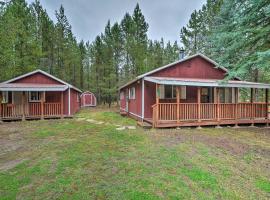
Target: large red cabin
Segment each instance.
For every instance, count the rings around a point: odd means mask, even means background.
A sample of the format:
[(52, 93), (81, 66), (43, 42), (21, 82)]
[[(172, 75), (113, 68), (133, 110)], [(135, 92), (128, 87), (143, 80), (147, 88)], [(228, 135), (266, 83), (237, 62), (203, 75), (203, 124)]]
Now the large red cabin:
[(60, 118), (71, 117), (80, 109), (80, 98), (81, 90), (41, 70), (37, 70), (32, 72), (31, 72), (7, 81), (0, 84), (0, 121), (4, 120), (29, 119)]
[[(237, 78), (227, 81), (223, 81), (228, 72), (225, 68), (221, 67), (214, 61), (202, 54), (197, 54), (159, 68), (139, 76), (135, 79), (120, 88), (120, 113), (128, 115), (142, 122), (144, 121), (150, 123), (155, 127), (169, 127), (194, 126), (232, 124), (236, 125), (241, 124), (269, 123), (268, 108), (268, 92), (270, 85), (261, 83), (242, 81)], [(239, 92), (239, 88), (250, 88), (250, 98), (249, 102), (240, 102)], [(263, 102), (258, 102), (256, 95), (258, 90), (264, 90), (263, 94), (264, 98)]]

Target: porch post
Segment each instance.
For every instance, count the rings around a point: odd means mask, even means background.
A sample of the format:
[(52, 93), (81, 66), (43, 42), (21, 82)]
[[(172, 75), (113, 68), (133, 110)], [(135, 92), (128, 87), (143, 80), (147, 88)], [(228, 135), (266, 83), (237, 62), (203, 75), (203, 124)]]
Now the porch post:
[(251, 118), (252, 122), (251, 126), (254, 126), (254, 120), (255, 114), (254, 109), (255, 111), (254, 107), (255, 109), (254, 104), (254, 88), (251, 88), (251, 95), (250, 99), (251, 105)]
[(153, 113), (153, 123), (154, 127), (158, 127), (157, 126), (159, 119), (159, 91), (158, 93), (159, 88), (159, 84), (156, 83), (156, 111), (157, 112)]
[(2, 92), (0, 90), (0, 124), (2, 121)]
[(218, 126), (219, 128), (220, 122), (220, 89), (218, 88), (216, 88), (216, 93), (217, 101), (216, 99), (217, 105), (217, 118)]
[(25, 100), (26, 94), (25, 96), (25, 91), (23, 91), (22, 94), (22, 121), (25, 121), (25, 113), (26, 115), (25, 111), (26, 113), (25, 106), (25, 102), (26, 98)]
[(41, 100), (41, 120), (44, 120), (44, 105), (45, 97), (45, 93), (43, 90)]
[(180, 122), (180, 97), (181, 93), (180, 95), (181, 91), (179, 86), (176, 86), (176, 90), (177, 104), (177, 124), (181, 123)]
[(265, 125), (269, 126), (269, 116), (268, 112), (269, 100), (269, 89), (265, 89), (265, 96), (266, 108), (265, 113), (266, 111), (266, 116), (267, 124)]
[(218, 88), (214, 87), (214, 104), (218, 103), (217, 102), (217, 89)]
[(64, 112), (63, 99), (63, 90), (61, 93), (61, 119), (65, 118), (64, 117)]
[(238, 115), (239, 110), (238, 105), (239, 93), (239, 89), (237, 88), (235, 88), (235, 101), (234, 99), (235, 103), (235, 127), (238, 127), (238, 119), (239, 113)]
[(201, 120), (201, 87), (197, 87), (197, 99), (198, 113), (198, 121), (200, 124)]

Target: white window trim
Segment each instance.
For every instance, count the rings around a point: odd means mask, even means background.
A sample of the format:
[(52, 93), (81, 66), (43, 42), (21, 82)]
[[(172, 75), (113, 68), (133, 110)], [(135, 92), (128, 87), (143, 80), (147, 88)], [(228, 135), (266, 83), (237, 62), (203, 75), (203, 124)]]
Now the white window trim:
[[(136, 91), (135, 87), (131, 87), (130, 89), (129, 87), (129, 99), (135, 100), (136, 98)], [(133, 95), (132, 97), (131, 95), (131, 91), (134, 90)]]
[[(42, 97), (41, 98), (42, 93), (41, 95), (41, 92), (37, 91), (31, 91), (29, 92), (28, 93), (28, 102), (33, 102), (31, 103), (37, 102), (41, 102)], [(31, 93), (33, 92), (37, 92), (40, 96), (39, 96), (39, 100), (31, 100)]]

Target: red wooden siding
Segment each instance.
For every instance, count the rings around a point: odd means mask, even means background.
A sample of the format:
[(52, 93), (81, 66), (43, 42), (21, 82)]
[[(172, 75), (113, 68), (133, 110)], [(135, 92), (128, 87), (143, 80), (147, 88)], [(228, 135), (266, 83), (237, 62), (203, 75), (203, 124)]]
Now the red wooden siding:
[(124, 98), (120, 100), (120, 106), (122, 110), (125, 110), (126, 108), (126, 96), (128, 96), (128, 90), (133, 87), (135, 87), (135, 99), (129, 99), (128, 102), (128, 111), (131, 115), (131, 116), (136, 118), (139, 119), (138, 115), (139, 116), (141, 117), (142, 101), (142, 94), (141, 90), (142, 86), (141, 81), (137, 82), (136, 82), (121, 90), (121, 92), (124, 92)]
[(45, 98), (46, 102), (51, 103), (60, 103), (61, 101), (61, 92), (46, 92), (45, 94)]
[(68, 112), (68, 101), (69, 95), (68, 97), (69, 90), (68, 88), (65, 92), (64, 90), (64, 114), (66, 115), (70, 114)]
[(14, 83), (29, 83), (46, 84), (58, 84), (63, 85), (63, 84), (59, 82), (54, 79), (43, 74), (38, 72), (38, 73), (33, 74), (26, 77), (24, 77), (15, 81), (11, 82)]
[(197, 56), (197, 57), (175, 65), (150, 75), (149, 76), (165, 77), (184, 78), (193, 78), (212, 79), (222, 79), (226, 76), (224, 75), (227, 73), (220, 69), (215, 68), (215, 66), (211, 63), (199, 56)]
[(145, 116), (143, 117), (148, 118), (152, 118), (152, 108), (151, 106), (155, 104), (156, 98), (156, 87), (154, 83), (149, 82), (145, 81), (145, 91), (144, 98), (145, 96), (144, 105), (144, 110), (145, 114), (144, 114)]
[(70, 106), (71, 115), (73, 115), (77, 112), (79, 111), (80, 107), (80, 93), (73, 89), (70, 89), (70, 102), (71, 108)]

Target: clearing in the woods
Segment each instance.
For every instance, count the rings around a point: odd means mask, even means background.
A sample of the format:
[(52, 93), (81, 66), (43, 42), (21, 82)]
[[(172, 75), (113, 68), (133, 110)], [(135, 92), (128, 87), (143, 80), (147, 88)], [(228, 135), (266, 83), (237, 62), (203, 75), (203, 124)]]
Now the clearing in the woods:
[(74, 119), (16, 122), (0, 124), (0, 199), (154, 199), (270, 199), (270, 129), (264, 128), (243, 128), (235, 129), (229, 128), (217, 129), (211, 128), (174, 130), (176, 129), (146, 130), (141, 128), (118, 130), (116, 127), (133, 126), (137, 123), (130, 119), (121, 117), (115, 112), (98, 109), (82, 110)]

